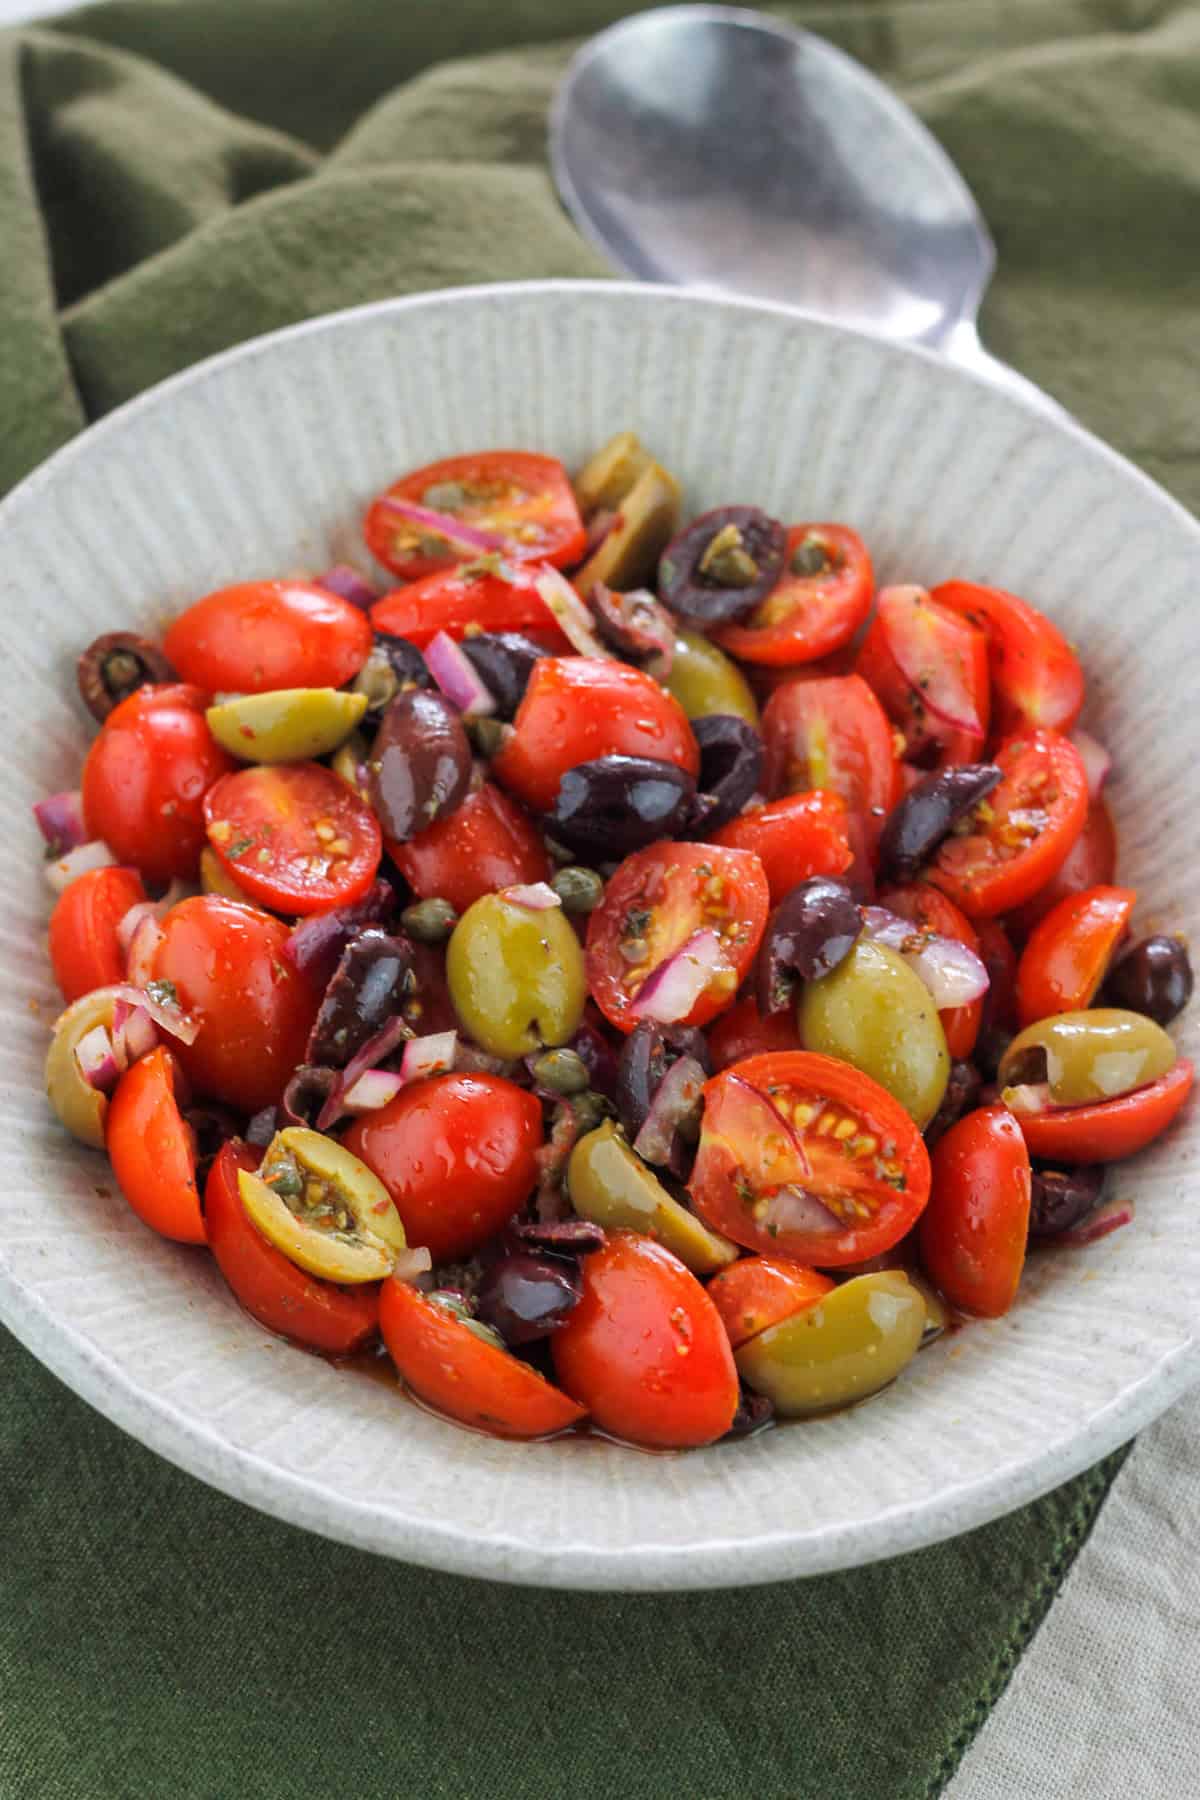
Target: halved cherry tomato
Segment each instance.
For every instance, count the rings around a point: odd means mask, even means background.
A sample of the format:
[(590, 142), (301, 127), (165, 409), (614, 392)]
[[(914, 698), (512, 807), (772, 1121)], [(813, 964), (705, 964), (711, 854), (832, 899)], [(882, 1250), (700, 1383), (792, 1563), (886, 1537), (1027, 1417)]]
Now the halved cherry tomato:
[(204, 813), (208, 839), (222, 865), (245, 893), (261, 904), (289, 914), (306, 914), (359, 899), (373, 883), (382, 855), (382, 836), (376, 816), (351, 788), (328, 768), (312, 762), (243, 768), (222, 778), (205, 796)]
[(183, 1243), (200, 1244), (206, 1242), (196, 1178), (195, 1137), (181, 1114), (179, 1101), (180, 1073), (171, 1052), (161, 1046), (133, 1064), (121, 1078), (111, 1099), (106, 1122), (106, 1146), (116, 1180), (133, 1211), (158, 1233)]
[(836, 1285), (832, 1279), (818, 1271), (777, 1257), (746, 1256), (719, 1273), (707, 1285), (707, 1291), (717, 1309), (734, 1350), (760, 1332), (815, 1304)]
[(802, 1051), (755, 1056), (722, 1072), (706, 1083), (700, 1144), (688, 1191), (704, 1222), (747, 1248), (827, 1269), (877, 1256), (897, 1242), (921, 1214), (929, 1194), (929, 1157), (920, 1134), (904, 1108), (872, 1079), (836, 1058)]
[(987, 637), (979, 628), (947, 607), (941, 606), (921, 587), (906, 586), (884, 589), (878, 597), (876, 616), (859, 652), (857, 671), (875, 692), (887, 714), (906, 739), (906, 755), (917, 764), (943, 766), (980, 759), (989, 726), (990, 698)]
[(422, 648), (440, 631), (459, 641), (472, 627), (490, 633), (505, 631), (533, 632), (554, 651), (571, 649), (534, 584), (545, 565), (504, 564), (504, 576), (482, 566), (469, 565), (442, 570), (383, 597), (371, 610), (371, 622), (376, 631), (404, 638)]
[(148, 882), (162, 884), (195, 875), (204, 841), (203, 800), (207, 788), (238, 765), (213, 739), (204, 715), (208, 697), (193, 686), (176, 685), (140, 687), (112, 711), (87, 754), (82, 776), (83, 807), (89, 836), (102, 839), (121, 861), (135, 865)]
[(461, 914), (477, 899), (506, 886), (537, 883), (549, 879), (550, 863), (541, 837), (521, 807), (492, 784), (485, 782), (477, 792), (470, 794), (456, 810), (404, 844), (387, 844), (388, 851), (418, 898), (442, 897)]
[[(879, 904), (922, 928), (966, 945), (978, 955), (980, 950), (979, 937), (974, 927), (957, 906), (938, 890), (924, 883), (913, 883), (886, 890), (879, 895)], [(950, 1056), (957, 1061), (969, 1057), (977, 1039), (984, 1010), (985, 995), (960, 1007), (943, 1009), (939, 1014)]]
[(793, 525), (788, 531), (783, 570), (773, 590), (742, 623), (729, 625), (713, 632), (713, 640), (733, 656), (752, 663), (771, 665), (794, 665), (818, 659), (848, 643), (868, 614), (874, 583), (872, 565), (865, 545), (853, 530), (835, 523)]
[(714, 833), (709, 841), (730, 848), (750, 851), (757, 855), (768, 880), (771, 906), (778, 904), (797, 884), (815, 875), (840, 876), (854, 860), (847, 834), (845, 803), (838, 794), (819, 791), (792, 794), (744, 812)]
[(714, 1070), (718, 1072), (733, 1063), (766, 1053), (799, 1050), (802, 1046), (792, 1008), (764, 1017), (760, 1014), (754, 996), (749, 996), (737, 1002), (714, 1021), (708, 1032), (708, 1046)]
[(587, 1408), (597, 1426), (627, 1441), (649, 1447), (688, 1448), (713, 1442), (730, 1429), (738, 1401), (738, 1380), (729, 1341), (717, 1310), (696, 1277), (666, 1247), (640, 1234), (620, 1230), (610, 1236), (607, 1246), (581, 1259), (582, 1297), (550, 1340), (555, 1370), (564, 1388)]
[(541, 1105), (532, 1094), (499, 1076), (449, 1073), (409, 1085), (388, 1104), (356, 1120), (344, 1137), (345, 1147), (366, 1164), (386, 1186), (400, 1216), (410, 1245), (428, 1247), (436, 1261), (470, 1255), (496, 1233), (529, 1195), (537, 1182), (536, 1154), (543, 1138)]
[(412, 1393), (450, 1418), (500, 1437), (519, 1439), (541, 1438), (566, 1430), (586, 1417), (586, 1410), (555, 1387), (532, 1366), (476, 1335), (468, 1325), (408, 1284), (391, 1277), (383, 1283), (380, 1298), (380, 1323), (385, 1343), (403, 1381)]
[(1117, 947), (1125, 933), (1137, 896), (1133, 889), (1099, 886), (1061, 900), (1035, 927), (1021, 956), (1017, 977), (1018, 1023), (1022, 1028), (1052, 1014), (1088, 1008), (1100, 986)]
[(992, 1105), (970, 1113), (951, 1127), (932, 1149), (932, 1192), (919, 1226), (920, 1259), (932, 1280), (954, 1307), (983, 1317), (998, 1317), (1008, 1311), (1015, 1298), (1025, 1257), (1031, 1199), (1031, 1169), (1028, 1149), (1016, 1120), (1004, 1106)]
[(146, 890), (137, 872), (127, 868), (107, 867), (88, 871), (70, 883), (56, 903), (49, 923), (49, 951), (55, 977), (66, 1001), (71, 1002), (97, 988), (124, 981), (126, 973), (126, 960), (118, 939), (117, 926), (132, 906), (146, 901)]
[(586, 548), (587, 537), (566, 471), (556, 458), (521, 451), (497, 450), (447, 458), (406, 474), (371, 504), (364, 519), (364, 536), (373, 556), (404, 580), (413, 580), (445, 568), (447, 563), (469, 561), (475, 552), (397, 514), (388, 504), (389, 499), (409, 501), (505, 538), (511, 555), (536, 558), (562, 567), (581, 558)]
[(1038, 727), (1068, 733), (1079, 716), (1084, 696), (1084, 679), (1078, 658), (1058, 628), (1027, 602), (1000, 589), (953, 580), (932, 589), (932, 599), (960, 614), (987, 633), (990, 647), (989, 661), (995, 704), (994, 726), (1000, 737)]
[(184, 1010), (199, 1020), (200, 1030), (192, 1045), (178, 1045), (177, 1056), (198, 1093), (250, 1113), (277, 1102), (294, 1068), (302, 1061), (321, 995), (282, 955), (289, 933), (284, 923), (242, 903), (214, 895), (189, 898), (170, 910), (161, 923), (162, 937), (154, 956), (154, 978), (171, 983)]
[(491, 762), (491, 774), (535, 812), (546, 813), (554, 803), (562, 774), (579, 764), (611, 754), (636, 755), (672, 763), (695, 776), (699, 770), (699, 751), (684, 710), (650, 675), (619, 661), (596, 658), (548, 658), (536, 664), (514, 721), (513, 734)]
[(1166, 1130), (1182, 1107), (1194, 1082), (1194, 1065), (1183, 1058), (1160, 1079), (1140, 1089), (1106, 1102), (1048, 1109), (1042, 1113), (1019, 1116), (1019, 1123), (1031, 1155), (1054, 1162), (1098, 1163), (1118, 1160), (1136, 1154)]
[(818, 789), (831, 790), (841, 795), (849, 812), (861, 816), (871, 850), (900, 791), (893, 729), (874, 694), (859, 675), (811, 680), (798, 677), (778, 688), (766, 706), (762, 722), (765, 750), (764, 781), (769, 796)]
[(216, 1156), (205, 1187), (205, 1225), (208, 1242), (224, 1278), (242, 1306), (264, 1327), (290, 1340), (330, 1356), (347, 1356), (365, 1348), (378, 1333), (379, 1291), (375, 1283), (346, 1288), (306, 1273), (272, 1244), (252, 1224), (241, 1201), (237, 1179), (239, 1169), (256, 1170), (263, 1154), (237, 1139), (226, 1141)]
[(586, 942), (586, 964), (589, 989), (605, 1017), (622, 1032), (632, 1032), (639, 1021), (633, 1005), (646, 981), (697, 932), (714, 929), (721, 938), (721, 964), (680, 1024), (704, 1025), (728, 1004), (753, 963), (769, 911), (768, 883), (757, 857), (750, 852), (705, 844), (661, 842), (626, 858), (608, 883), (602, 901), (589, 918)]
[(186, 680), (209, 692), (261, 693), (283, 688), (340, 686), (353, 679), (365, 662), (374, 641), (370, 621), (362, 609), (318, 586), (300, 581), (255, 581), (219, 590), (189, 606), (170, 626), (163, 645), (168, 659)]
[(978, 940), (978, 952), (988, 971), (989, 986), (983, 1002), (984, 1008), (981, 1031), (993, 1028), (1015, 1032), (1017, 1016), (1016, 985), (1018, 959), (1003, 925), (995, 919), (981, 919), (974, 922)]
[(1096, 886), (1110, 885), (1114, 879), (1117, 863), (1117, 839), (1111, 815), (1103, 799), (1096, 799), (1090, 805), (1084, 827), (1058, 871), (1044, 887), (1028, 901), (1014, 911), (1007, 922), (1018, 938), (1031, 932), (1036, 924), (1063, 898)]
[(1061, 866), (1084, 825), (1087, 813), (1087, 781), (1081, 758), (1069, 740), (1053, 731), (1037, 729), (1009, 739), (993, 758), (1003, 772), (1003, 780), (974, 812), (971, 831), (945, 839), (929, 870), (929, 880), (945, 891), (970, 918), (1002, 914), (1026, 901), (1050, 880)]

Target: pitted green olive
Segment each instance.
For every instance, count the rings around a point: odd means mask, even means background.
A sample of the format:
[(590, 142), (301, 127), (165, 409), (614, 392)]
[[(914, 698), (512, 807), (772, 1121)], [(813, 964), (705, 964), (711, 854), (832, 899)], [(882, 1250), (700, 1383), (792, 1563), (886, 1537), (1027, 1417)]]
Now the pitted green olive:
[(679, 520), (681, 491), (677, 480), (658, 464), (650, 461), (621, 503), (617, 522), (573, 579), (577, 590), (586, 596), (597, 581), (615, 590), (628, 590), (646, 582), (653, 575), (662, 552), (675, 533)]
[(921, 1129), (935, 1116), (945, 1091), (951, 1065), (943, 1029), (928, 988), (898, 954), (869, 940), (859, 939), (849, 954), (832, 973), (805, 985), (798, 1003), (798, 1026), (805, 1048), (841, 1058), (874, 1079), (900, 1102)]
[(672, 665), (664, 685), (680, 704), (690, 720), (712, 715), (736, 715), (757, 728), (759, 721), (759, 711), (750, 687), (735, 663), (700, 633), (679, 629), (676, 635)]
[(313, 760), (333, 752), (346, 740), (367, 709), (367, 695), (329, 688), (296, 688), (235, 697), (209, 707), (205, 715), (213, 736), (229, 753), (247, 762), (266, 764)]
[(902, 1271), (890, 1270), (852, 1278), (809, 1307), (760, 1333), (735, 1350), (735, 1361), (740, 1375), (750, 1388), (769, 1397), (782, 1417), (815, 1416), (862, 1400), (890, 1383), (918, 1351), (926, 1326), (926, 1307), (920, 1292)]
[(289, 1127), (274, 1136), (257, 1173), (239, 1170), (239, 1192), (248, 1217), (258, 1230), (293, 1263), (310, 1273), (345, 1285), (380, 1280), (389, 1274), (406, 1241), (403, 1225), (387, 1190), (367, 1166), (334, 1140), (306, 1128)]
[(369, 747), (364, 737), (355, 730), (337, 750), (331, 761), (332, 770), (365, 801), (367, 797), (366, 766), (369, 755)]
[(102, 1149), (105, 1143), (105, 1123), (108, 1107), (107, 1096), (87, 1083), (74, 1052), (88, 1032), (99, 1026), (112, 1034), (114, 1003), (111, 989), (102, 988), (76, 999), (57, 1019), (45, 1066), (46, 1091), (58, 1117), (72, 1135), (89, 1146)]
[(617, 434), (595, 452), (572, 483), (581, 512), (586, 516), (598, 510), (615, 510), (631, 491), (651, 460), (648, 452), (634, 433), (626, 431)]
[(577, 1142), (570, 1156), (567, 1173), (568, 1193), (576, 1214), (608, 1230), (627, 1228), (653, 1237), (673, 1253), (697, 1276), (712, 1274), (737, 1259), (738, 1247), (706, 1226), (670, 1194), (621, 1137), (610, 1120)]
[(469, 907), (453, 930), (447, 949), (446, 969), (450, 998), (464, 1030), (483, 1050), (511, 1060), (570, 1040), (581, 1022), (587, 994), (583, 955), (578, 939), (560, 906), (536, 910), (510, 902), (502, 892), (482, 897)]
[(1027, 1028), (1011, 1041), (1001, 1061), (997, 1076), (1001, 1088), (1046, 1082), (1055, 1104), (1070, 1105), (1109, 1100), (1156, 1080), (1174, 1066), (1177, 1056), (1174, 1044), (1164, 1029), (1142, 1014), (1113, 1008), (1097, 1008), (1052, 1015)]

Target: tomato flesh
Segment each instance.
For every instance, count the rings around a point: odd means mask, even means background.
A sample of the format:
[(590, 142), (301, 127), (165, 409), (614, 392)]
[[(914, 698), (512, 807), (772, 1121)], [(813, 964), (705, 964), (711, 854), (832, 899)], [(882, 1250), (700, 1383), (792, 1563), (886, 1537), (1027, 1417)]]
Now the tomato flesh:
[(418, 898), (442, 897), (460, 914), (482, 896), (508, 886), (538, 883), (550, 879), (550, 863), (541, 837), (521, 807), (495, 786), (485, 782), (477, 792), (469, 795), (457, 809), (404, 844), (386, 844), (390, 855)]
[(952, 1126), (933, 1148), (931, 1197), (919, 1224), (920, 1257), (929, 1276), (954, 1307), (980, 1316), (999, 1317), (1009, 1310), (1015, 1298), (1025, 1257), (1031, 1199), (1031, 1166), (1025, 1142), (1015, 1117), (1001, 1104), (975, 1110)]
[(720, 1272), (707, 1285), (707, 1293), (717, 1308), (733, 1349), (765, 1330), (816, 1303), (836, 1285), (832, 1279), (818, 1271), (776, 1257), (748, 1256)]
[(943, 766), (980, 759), (991, 713), (987, 636), (968, 620), (934, 601), (926, 591), (915, 586), (884, 589), (878, 597), (876, 616), (859, 652), (857, 671), (867, 681), (905, 740), (905, 754), (916, 763)]
[(116, 929), (130, 908), (147, 900), (145, 887), (135, 871), (116, 866), (89, 871), (70, 883), (56, 903), (49, 925), (49, 951), (55, 977), (67, 1003), (101, 987), (124, 981), (127, 964)]
[(502, 576), (485, 567), (455, 567), (422, 578), (395, 592), (385, 595), (371, 610), (371, 623), (377, 632), (402, 637), (423, 649), (439, 631), (459, 641), (470, 631), (535, 633), (554, 650), (570, 648), (535, 585), (545, 565), (501, 564), (505, 571)]
[(301, 915), (360, 899), (374, 881), (382, 855), (381, 829), (373, 811), (332, 771), (314, 762), (240, 769), (218, 781), (205, 797), (204, 812), (208, 841), (227, 873), (251, 899), (279, 911)]
[(192, 604), (167, 630), (164, 647), (169, 662), (187, 681), (209, 692), (259, 693), (294, 687), (343, 686), (358, 673), (370, 652), (373, 636), (369, 619), (361, 609), (323, 588), (299, 581), (257, 581), (221, 589)]
[(538, 559), (562, 567), (581, 558), (588, 539), (566, 471), (557, 459), (524, 451), (502, 450), (446, 458), (406, 474), (371, 504), (364, 521), (364, 536), (373, 556), (403, 580), (412, 581), (477, 556), (479, 551), (396, 514), (389, 500), (409, 501), (505, 539), (505, 555)]
[(717, 830), (709, 841), (726, 847), (753, 852), (758, 857), (768, 881), (771, 906), (777, 905), (796, 885), (814, 875), (841, 876), (854, 860), (847, 832), (845, 805), (838, 794), (819, 792), (793, 794), (746, 811)]
[(1136, 1154), (1163, 1133), (1179, 1113), (1194, 1083), (1194, 1066), (1183, 1058), (1159, 1080), (1133, 1092), (1105, 1102), (1050, 1109), (1038, 1114), (1019, 1115), (1019, 1125), (1032, 1156), (1057, 1163), (1099, 1163), (1119, 1160)]
[(133, 1211), (150, 1227), (166, 1237), (195, 1245), (206, 1242), (197, 1186), (195, 1140), (182, 1115), (177, 1095), (180, 1074), (171, 1052), (161, 1046), (133, 1064), (121, 1078), (112, 1097), (106, 1121), (106, 1146), (116, 1180)]
[(1001, 736), (1039, 727), (1068, 733), (1078, 718), (1084, 698), (1084, 679), (1078, 657), (1055, 625), (1027, 602), (1000, 589), (955, 580), (932, 589), (932, 600), (958, 613), (985, 632), (989, 641), (989, 663), (995, 703), (995, 727)]
[(860, 676), (853, 674), (841, 677), (795, 678), (779, 687), (765, 706), (762, 723), (765, 750), (764, 783), (771, 796), (815, 789), (830, 790), (840, 795), (850, 813), (860, 816), (871, 849), (898, 794), (898, 768), (892, 727), (874, 694)]
[(1028, 935), (1040, 920), (1063, 898), (1096, 886), (1112, 885), (1117, 865), (1117, 843), (1115, 829), (1109, 810), (1102, 799), (1096, 799), (1090, 804), (1084, 827), (1061, 866), (1050, 880), (1030, 899), (1012, 913), (1007, 923), (1018, 937)]
[[(873, 589), (873, 570), (867, 549), (855, 531), (832, 522), (795, 525), (788, 532), (782, 573), (773, 590), (742, 623), (725, 626), (712, 633), (715, 642), (732, 655), (755, 665), (796, 665), (823, 657), (846, 645), (868, 615)], [(826, 555), (828, 567), (811, 575), (792, 569), (793, 559), (808, 545), (815, 545)]]
[(1017, 975), (1018, 1022), (1021, 1028), (1053, 1014), (1087, 1008), (1099, 989), (1117, 947), (1126, 932), (1137, 896), (1134, 890), (1108, 886), (1099, 886), (1063, 899), (1034, 927), (1021, 957)]
[(714, 1021), (708, 1030), (708, 1044), (714, 1071), (718, 1072), (733, 1063), (771, 1051), (800, 1050), (802, 1045), (792, 1008), (763, 1017), (752, 995), (737, 1001)]

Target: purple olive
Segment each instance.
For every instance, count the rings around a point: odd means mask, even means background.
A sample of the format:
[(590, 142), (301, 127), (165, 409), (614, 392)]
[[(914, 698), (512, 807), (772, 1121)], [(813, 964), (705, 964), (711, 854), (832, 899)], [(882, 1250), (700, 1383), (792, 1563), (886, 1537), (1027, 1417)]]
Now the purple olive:
[(861, 913), (848, 886), (843, 881), (816, 875), (794, 887), (770, 917), (756, 964), (756, 1000), (761, 1016), (784, 1011), (793, 1001), (798, 981), (817, 980), (837, 967), (849, 954), (862, 928)]
[(385, 712), (367, 764), (370, 800), (387, 838), (403, 844), (439, 819), (454, 811), (466, 796), (472, 773), (472, 750), (459, 714), (443, 695), (415, 688), (398, 693)]
[(978, 1103), (982, 1086), (982, 1077), (972, 1062), (955, 1061), (951, 1065), (946, 1087), (941, 1103), (923, 1133), (927, 1147), (931, 1147), (955, 1122)]
[(701, 627), (728, 622), (744, 616), (765, 599), (775, 586), (783, 567), (787, 535), (784, 526), (755, 507), (735, 506), (716, 509), (695, 519), (669, 544), (659, 563), (658, 583), (661, 599), (673, 612)]
[(1104, 1165), (1091, 1165), (1052, 1169), (1035, 1167), (1032, 1173), (1032, 1194), (1029, 1227), (1029, 1238), (1037, 1240), (1051, 1239), (1081, 1223), (1097, 1206), (1102, 1195), (1106, 1172)]
[(625, 1040), (618, 1066), (615, 1101), (620, 1121), (631, 1141), (637, 1137), (649, 1114), (655, 1095), (671, 1064), (681, 1056), (692, 1056), (707, 1074), (711, 1073), (711, 1059), (703, 1032), (694, 1027), (661, 1025), (649, 1020), (641, 1022)]
[[(339, 1083), (338, 1071), (328, 1065), (318, 1066), (306, 1063), (296, 1067), (284, 1091), (281, 1108), (283, 1124), (287, 1126), (313, 1128), (319, 1115)], [(269, 1143), (274, 1133), (274, 1127), (264, 1142)]]
[(554, 804), (544, 821), (546, 832), (573, 851), (596, 858), (619, 857), (686, 829), (692, 817), (696, 788), (692, 776), (672, 763), (634, 756), (610, 755), (577, 765), (562, 776)]
[(246, 1127), (245, 1138), (247, 1143), (258, 1148), (264, 1148), (269, 1145), (279, 1128), (279, 1108), (269, 1105), (251, 1117)]
[(712, 714), (693, 721), (692, 729), (700, 750), (701, 764), (698, 785), (701, 800), (712, 800), (703, 818), (703, 830), (706, 835), (738, 816), (759, 787), (764, 755), (762, 737), (747, 721), (734, 715)]
[(745, 1438), (758, 1432), (773, 1419), (775, 1411), (774, 1403), (765, 1395), (753, 1393), (743, 1386), (740, 1390), (738, 1405), (729, 1429), (725, 1435), (726, 1439)]
[(525, 1247), (550, 1251), (560, 1255), (579, 1256), (604, 1247), (608, 1240), (603, 1228), (589, 1220), (574, 1218), (547, 1221), (529, 1220), (517, 1220), (509, 1228), (509, 1234)]
[(412, 944), (405, 938), (392, 936), (379, 929), (367, 929), (359, 933), (345, 949), (325, 993), (307, 1044), (306, 1062), (341, 1069), (398, 1012), (415, 987)]
[(143, 685), (172, 682), (177, 678), (161, 649), (148, 639), (130, 632), (111, 632), (98, 637), (80, 656), (77, 665), (77, 678), (80, 695), (92, 716), (102, 723), (118, 704)]
[(497, 703), (496, 717), (507, 721), (513, 718), (522, 700), (535, 663), (546, 656), (546, 651), (532, 640), (517, 632), (483, 633), (463, 638), (461, 648)]
[(1002, 771), (992, 763), (958, 765), (927, 775), (909, 791), (887, 818), (878, 846), (878, 871), (880, 879), (910, 880), (962, 817), (969, 813), (1002, 780)]
[(544, 1338), (562, 1325), (581, 1297), (582, 1285), (577, 1266), (564, 1260), (523, 1250), (504, 1255), (486, 1269), (477, 1294), (478, 1317), (497, 1331), (509, 1345), (523, 1345)]
[(1106, 1003), (1144, 1014), (1161, 1025), (1166, 1025), (1184, 1009), (1192, 995), (1194, 980), (1187, 947), (1179, 938), (1160, 934), (1145, 938), (1124, 953), (1109, 972), (1105, 986)]
[(673, 654), (676, 635), (675, 621), (667, 610), (647, 589), (618, 592), (597, 581), (588, 597), (599, 635), (623, 659), (639, 665)]

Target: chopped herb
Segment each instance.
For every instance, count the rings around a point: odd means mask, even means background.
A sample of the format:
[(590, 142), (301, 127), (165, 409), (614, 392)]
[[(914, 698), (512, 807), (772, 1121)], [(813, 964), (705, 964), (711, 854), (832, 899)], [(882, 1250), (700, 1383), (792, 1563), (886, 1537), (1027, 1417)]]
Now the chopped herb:
[(237, 858), (253, 847), (253, 838), (248, 837), (240, 839), (229, 848), (226, 853), (231, 858)]
[(155, 1004), (176, 1006), (179, 1004), (177, 990), (174, 982), (168, 979), (155, 979), (146, 984), (146, 993)]

